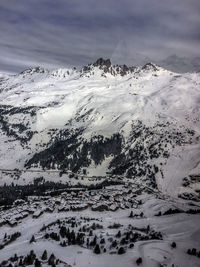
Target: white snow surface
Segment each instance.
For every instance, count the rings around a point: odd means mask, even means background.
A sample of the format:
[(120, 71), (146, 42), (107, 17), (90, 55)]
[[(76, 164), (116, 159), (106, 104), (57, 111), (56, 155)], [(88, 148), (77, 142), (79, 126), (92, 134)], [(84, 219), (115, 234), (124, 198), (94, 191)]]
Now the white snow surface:
[[(196, 247), (199, 250), (200, 231), (199, 226), (200, 215), (177, 214), (158, 217), (154, 216), (155, 211), (164, 208), (169, 208), (170, 204), (159, 199), (155, 199), (153, 196), (143, 195), (139, 197), (144, 204), (143, 211), (146, 217), (137, 219), (128, 218), (129, 210), (119, 210), (114, 212), (110, 211), (99, 212), (95, 212), (88, 209), (83, 211), (75, 212), (70, 211), (62, 212), (44, 213), (37, 219), (29, 216), (13, 228), (7, 225), (1, 227), (0, 238), (1, 241), (6, 233), (11, 234), (18, 231), (22, 234), (15, 242), (10, 244), (0, 251), (0, 260), (8, 259), (16, 253), (18, 255), (26, 255), (30, 250), (34, 250), (37, 255), (41, 256), (45, 248), (50, 256), (51, 252), (58, 258), (73, 266), (83, 267), (92, 266), (100, 267), (105, 266), (110, 267), (114, 266), (119, 267), (124, 266), (128, 267), (137, 266), (136, 261), (138, 257), (142, 257), (143, 261), (142, 266), (149, 267), (157, 267), (161, 263), (165, 266), (180, 266), (185, 267), (192, 266), (196, 267), (200, 266), (198, 257), (187, 255), (188, 248)], [(94, 254), (91, 250), (75, 245), (62, 248), (60, 245), (52, 240), (45, 240), (40, 230), (44, 226), (56, 221), (58, 219), (70, 218), (70, 216), (74, 216), (78, 218), (84, 217), (101, 219), (104, 227), (105, 228), (114, 223), (118, 223), (125, 226), (130, 225), (141, 228), (149, 225), (157, 231), (161, 231), (163, 235), (163, 240), (156, 240), (140, 241), (136, 242), (133, 249), (128, 249), (126, 254), (122, 255), (103, 253), (99, 255)], [(36, 242), (30, 243), (31, 235), (35, 236)], [(172, 242), (176, 242), (177, 246), (174, 250), (170, 245)], [(105, 234), (105, 230), (101, 233)]]
[[(114, 76), (109, 73), (105, 73), (97, 67), (93, 67), (92, 71), (88, 74), (72, 69), (63, 69), (52, 71), (45, 70), (39, 73), (32, 71), (25, 72), (17, 75), (8, 75), (4, 74), (0, 75), (1, 80), (0, 91), (0, 101), (2, 105), (7, 105), (15, 107), (38, 107), (36, 119), (28, 118), (15, 118), (16, 122), (21, 120), (30, 122), (32, 130), (39, 132), (30, 141), (27, 147), (22, 149), (19, 143), (16, 140), (11, 143), (7, 142), (6, 136), (0, 132), (0, 167), (3, 169), (23, 168), (24, 162), (33, 155), (35, 151), (41, 150), (41, 148), (36, 148), (36, 144), (46, 144), (49, 140), (47, 133), (49, 129), (55, 128), (62, 129), (71, 123), (74, 128), (84, 127), (83, 137), (88, 139), (95, 135), (103, 135), (108, 137), (117, 132), (122, 133), (125, 138), (128, 138), (131, 127), (131, 123), (135, 120), (141, 120), (145, 125), (154, 126), (156, 122), (170, 121), (179, 126), (183, 125), (200, 135), (200, 73), (195, 73), (177, 74), (158, 67), (157, 71), (138, 68), (133, 72), (122, 76), (118, 74)], [(199, 143), (190, 145), (182, 146), (173, 150), (170, 156), (167, 160), (163, 170), (165, 179), (158, 179), (159, 188), (168, 194), (174, 195), (178, 194), (180, 185), (180, 180), (195, 168), (197, 173), (200, 171), (198, 163), (200, 162)], [(91, 165), (91, 167), (88, 171), (90, 175), (100, 175), (104, 176), (106, 172), (106, 167), (111, 159), (111, 157), (105, 160), (100, 166)], [(77, 117), (85, 116), (84, 121), (73, 119)]]
[(3, 81), (0, 97), (1, 104), (22, 107), (33, 106), (46, 107), (38, 111), (37, 118), (36, 129), (40, 131), (49, 128), (57, 126), (63, 127), (77, 113), (82, 115), (90, 111), (87, 124), (89, 124), (88, 131), (94, 132), (95, 131), (110, 135), (120, 128), (130, 120), (139, 119), (151, 124), (158, 120), (159, 117), (171, 117), (180, 122), (199, 129), (199, 121), (195, 122), (199, 117), (200, 107), (200, 73), (186, 74), (176, 74), (160, 68), (156, 71), (138, 70), (133, 73), (124, 76), (118, 75), (105, 74), (105, 77), (101, 77), (102, 71), (94, 66), (94, 74), (90, 76), (82, 75), (77, 71), (59, 70), (51, 72), (37, 73), (32, 74), (28, 73), (11, 76)]

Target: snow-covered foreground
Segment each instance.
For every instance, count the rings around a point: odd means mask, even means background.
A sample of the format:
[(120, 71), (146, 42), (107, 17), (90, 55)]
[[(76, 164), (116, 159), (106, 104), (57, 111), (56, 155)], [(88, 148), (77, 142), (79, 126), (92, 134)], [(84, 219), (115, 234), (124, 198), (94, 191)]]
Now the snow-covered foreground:
[[(200, 249), (200, 214), (179, 213), (167, 215), (155, 216), (159, 211), (163, 212), (170, 208), (181, 208), (187, 211), (190, 206), (186, 203), (176, 203), (168, 200), (160, 199), (152, 195), (143, 194), (136, 197), (134, 201), (140, 201), (141, 205), (126, 209), (119, 209), (115, 211), (93, 211), (89, 208), (82, 211), (72, 211), (58, 212), (56, 208), (52, 213), (44, 213), (38, 218), (34, 218), (30, 215), (22, 220), (17, 225), (12, 228), (7, 225), (1, 226), (0, 237), (1, 243), (5, 234), (10, 235), (15, 232), (20, 232), (21, 236), (17, 240), (0, 250), (0, 261), (8, 259), (16, 253), (18, 255), (27, 255), (32, 249), (39, 258), (46, 248), (48, 256), (54, 253), (55, 257), (73, 266), (81, 267), (94, 266), (100, 267), (105, 266), (109, 267), (114, 266), (137, 266), (136, 260), (141, 257), (142, 261), (141, 266), (155, 267), (160, 266), (180, 266), (185, 267), (192, 266), (196, 267), (200, 266), (200, 258), (196, 256), (187, 254), (188, 249), (196, 248), (198, 252)], [(76, 245), (71, 245), (63, 247), (54, 240), (44, 238), (44, 231), (40, 229), (58, 220), (62, 221), (73, 217), (77, 221), (83, 222), (85, 218), (91, 218), (101, 224), (103, 228), (95, 232), (97, 236), (97, 241), (100, 236), (106, 239), (110, 237), (115, 239), (115, 234), (120, 230), (123, 234), (123, 230), (130, 226), (138, 232), (142, 231), (148, 226), (155, 232), (162, 234), (162, 238), (157, 240), (153, 238), (150, 240), (136, 241), (133, 248), (127, 248), (126, 244), (121, 245), (126, 249), (126, 253), (121, 255), (111, 253), (115, 247), (109, 251), (107, 245), (107, 253), (101, 250), (101, 254), (95, 254), (92, 249), (86, 248), (84, 244), (80, 246)], [(130, 211), (134, 214), (144, 212), (143, 218), (137, 217), (129, 217)], [(113, 223), (122, 225), (117, 229), (109, 228)], [(33, 243), (29, 243), (34, 234), (35, 240)], [(175, 241), (176, 247), (171, 246)], [(54, 230), (56, 232), (56, 227), (52, 226)], [(113, 192), (118, 189), (113, 188)], [(96, 196), (99, 194), (93, 192)], [(43, 203), (41, 199), (40, 206)], [(51, 225), (50, 227), (46, 229), (51, 229)]]

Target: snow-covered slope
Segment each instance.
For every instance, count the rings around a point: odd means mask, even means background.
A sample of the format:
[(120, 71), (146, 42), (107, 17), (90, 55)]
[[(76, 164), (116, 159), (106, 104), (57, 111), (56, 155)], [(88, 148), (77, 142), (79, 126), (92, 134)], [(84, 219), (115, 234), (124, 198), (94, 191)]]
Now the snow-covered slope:
[(200, 144), (199, 140), (200, 126), (200, 73), (177, 74), (166, 70), (153, 64), (149, 63), (142, 67), (113, 66), (109, 60), (98, 59), (95, 63), (84, 67), (80, 70), (72, 69), (63, 69), (52, 71), (45, 70), (41, 68), (33, 68), (14, 76), (2, 74), (0, 78), (0, 169), (27, 168), (69, 170), (80, 173), (84, 170), (88, 176), (95, 175), (103, 176), (109, 173), (130, 177), (158, 188), (169, 194), (174, 195), (185, 192), (180, 186), (184, 177), (200, 174)]

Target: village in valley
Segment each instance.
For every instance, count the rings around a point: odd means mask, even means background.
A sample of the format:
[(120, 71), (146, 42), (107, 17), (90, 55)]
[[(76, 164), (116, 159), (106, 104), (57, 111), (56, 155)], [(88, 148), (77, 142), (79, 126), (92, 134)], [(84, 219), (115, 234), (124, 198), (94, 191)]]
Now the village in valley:
[[(16, 199), (11, 205), (2, 205), (0, 209), (0, 258), (4, 259), (0, 264), (0, 266), (76, 266), (89, 266), (94, 264), (98, 266), (112, 266), (113, 261), (116, 267), (125, 264), (129, 266), (176, 266), (180, 266), (180, 256), (184, 259), (189, 259), (198, 266), (200, 254), (198, 247), (194, 247), (194, 241), (189, 239), (198, 229), (198, 224), (194, 227), (190, 227), (189, 221), (195, 222), (199, 220), (200, 207), (197, 202), (180, 199), (176, 201), (161, 194), (158, 189), (153, 189), (144, 185), (114, 178), (108, 178), (107, 182), (92, 188), (76, 186), (63, 188), (58, 190), (49, 190), (40, 195), (30, 195), (22, 199)], [(173, 226), (178, 227), (180, 224), (179, 235), (171, 232)], [(188, 242), (182, 237), (187, 231)], [(151, 257), (152, 250), (156, 253), (155, 258)], [(181, 220), (188, 222), (181, 226)], [(100, 262), (105, 260), (105, 265)], [(157, 253), (153, 248), (157, 248)], [(165, 227), (162, 226), (165, 221)]]

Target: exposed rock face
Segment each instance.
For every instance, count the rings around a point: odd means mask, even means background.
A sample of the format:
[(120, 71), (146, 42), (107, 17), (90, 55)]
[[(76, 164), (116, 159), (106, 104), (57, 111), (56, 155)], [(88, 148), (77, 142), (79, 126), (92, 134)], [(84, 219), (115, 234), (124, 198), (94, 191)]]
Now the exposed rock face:
[(103, 60), (105, 59), (101, 58), (98, 58), (100, 59), (96, 59), (98, 60), (92, 65), (97, 66), (106, 66), (108, 69), (111, 65), (111, 63), (110, 59)]
[(154, 71), (158, 71), (158, 69), (155, 64), (151, 63), (149, 63), (145, 64), (142, 68), (142, 70), (149, 70), (147, 71), (151, 70)]
[(102, 70), (103, 70), (104, 73), (110, 73), (111, 71), (111, 63), (110, 59), (108, 59), (104, 60), (103, 58), (99, 58), (93, 65), (94, 67), (98, 67)]
[(39, 66), (38, 67), (30, 68), (25, 70), (20, 73), (21, 74), (28, 74), (41, 73), (45, 73), (45, 69)]
[(123, 76), (127, 75), (128, 74), (132, 73), (135, 71), (136, 67), (129, 67), (126, 65), (125, 64), (121, 65), (112, 65), (111, 61), (112, 60), (108, 59), (99, 58), (95, 63), (91, 64), (88, 65), (83, 67), (81, 71), (81, 72), (85, 73), (84, 72), (88, 74), (89, 73), (93, 73), (94, 69), (94, 67), (98, 67), (99, 69), (103, 71), (102, 76), (103, 76), (108, 73), (114, 76), (118, 75)]

